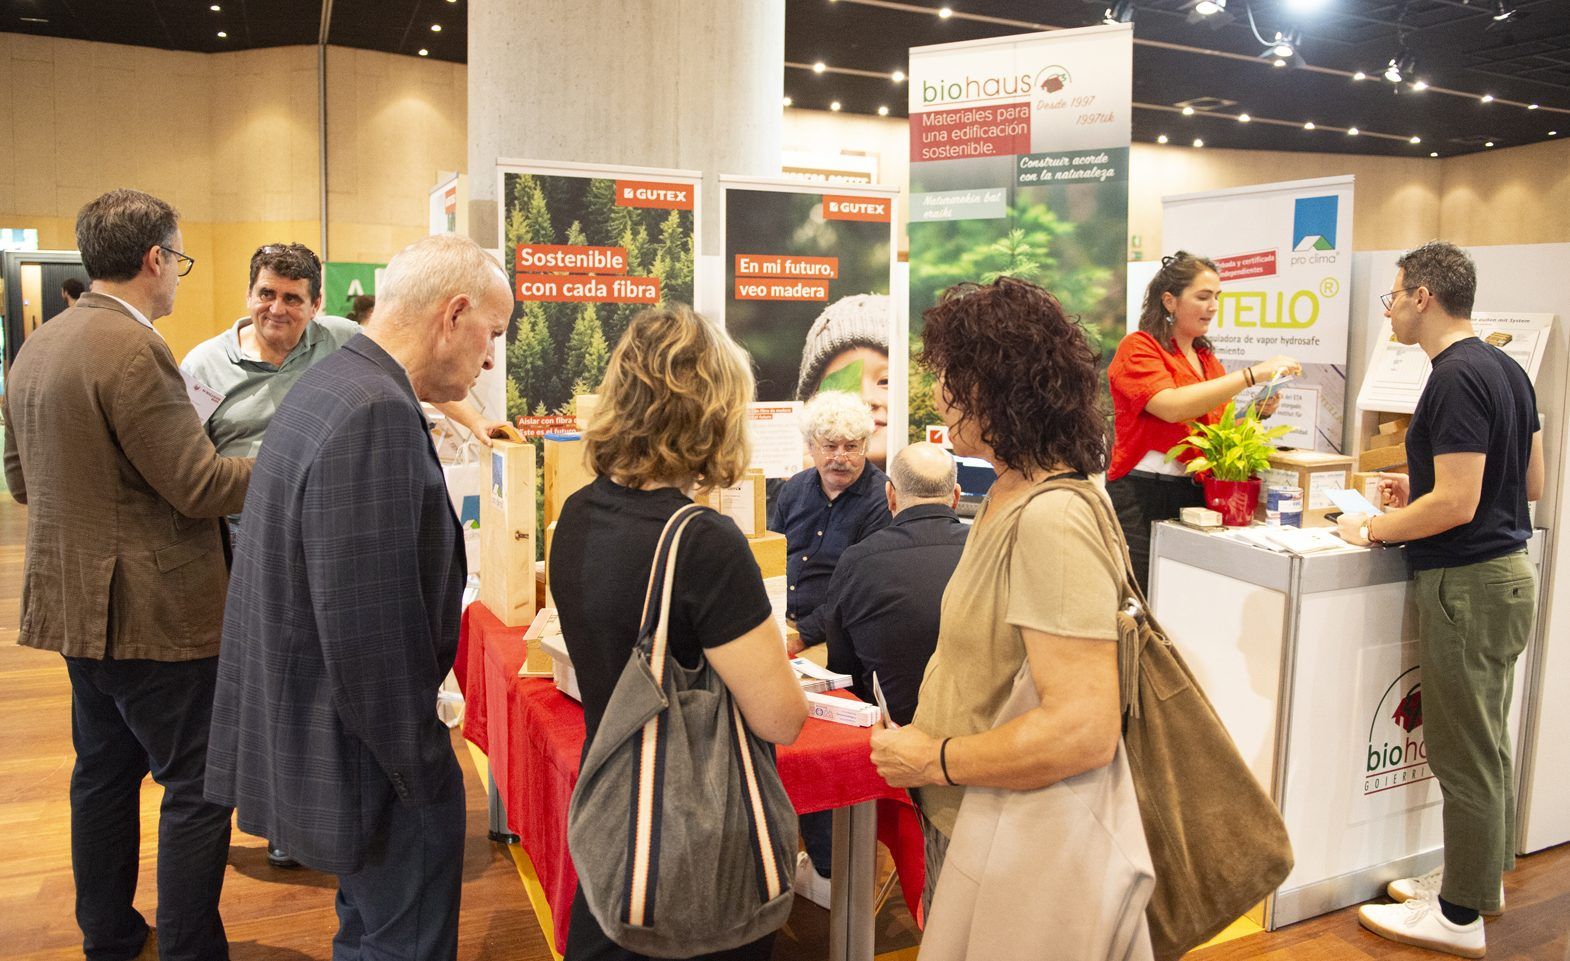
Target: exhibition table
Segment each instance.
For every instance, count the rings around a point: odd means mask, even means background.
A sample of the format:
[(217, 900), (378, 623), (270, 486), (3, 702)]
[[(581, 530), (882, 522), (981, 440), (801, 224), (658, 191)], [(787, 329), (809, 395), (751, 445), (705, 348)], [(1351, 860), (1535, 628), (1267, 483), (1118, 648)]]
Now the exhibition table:
[[(1417, 620), (1404, 553), (1399, 547), (1343, 548), (1303, 555), (1280, 553), (1170, 521), (1154, 527), (1150, 603), (1160, 623), (1180, 650), (1255, 774), (1280, 808), (1294, 846), (1295, 867), (1255, 920), (1271, 929), (1376, 897), (1391, 879), (1423, 873), (1442, 862), (1441, 796), (1426, 761), (1416, 640)], [(1510, 727), (1518, 756), (1522, 689), (1537, 642), (1535, 634), (1518, 664)], [(1538, 530), (1528, 553), (1538, 565), (1545, 533)]]
[[(456, 670), (465, 694), (464, 735), (488, 756), (494, 796), (500, 798), (506, 829), (515, 834), (532, 861), (551, 911), (557, 952), (563, 952), (577, 876), (567, 848), (566, 823), (568, 804), (577, 776), (585, 733), (582, 706), (556, 689), (550, 679), (516, 676), (525, 658), (524, 628), (506, 628), (478, 601), (464, 611)], [(917, 917), (924, 878), (922, 831), (906, 794), (882, 781), (870, 762), (870, 730), (808, 719), (796, 744), (777, 748), (777, 769), (798, 814), (834, 809), (833, 893), (830, 914), (830, 958), (869, 961), (873, 957), (875, 844), (880, 839), (892, 853), (903, 893), (913, 917)]]

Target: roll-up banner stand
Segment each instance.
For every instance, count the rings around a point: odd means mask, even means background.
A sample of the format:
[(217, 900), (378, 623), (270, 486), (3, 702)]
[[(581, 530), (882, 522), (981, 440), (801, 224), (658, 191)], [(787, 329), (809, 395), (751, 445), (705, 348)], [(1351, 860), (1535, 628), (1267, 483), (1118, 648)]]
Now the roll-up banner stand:
[(575, 432), (575, 397), (594, 392), (603, 378), (609, 355), (635, 314), (651, 305), (676, 302), (694, 305), (694, 271), (701, 173), (689, 171), (535, 161), (497, 161), (498, 244), (516, 301), (505, 350), (506, 414), (535, 445), (543, 465), (543, 446), (537, 439), (550, 432)]
[[(1124, 331), (1133, 32), (1130, 25), (1119, 24), (914, 48), (910, 52), (909, 96), (910, 160), (909, 270), (911, 358), (920, 354), (922, 312), (934, 304), (943, 290), (960, 282), (986, 283), (1004, 274), (1036, 282), (1055, 294), (1068, 313), (1081, 319), (1107, 365)], [(908, 427), (910, 440), (925, 439), (927, 427), (939, 423), (932, 398), (933, 374), (911, 362)]]
[[(573, 397), (593, 392), (603, 376), (610, 352), (636, 312), (650, 305), (671, 302), (694, 303), (694, 253), (701, 174), (689, 171), (506, 160), (498, 162), (499, 244), (517, 305), (509, 328), (506, 362), (508, 418), (563, 417), (565, 429), (572, 430)], [(519, 427), (538, 429), (552, 425), (523, 421)]]
[[(1348, 333), (1350, 328), (1353, 176), (1260, 185), (1163, 198), (1163, 254), (1183, 250), (1213, 259), (1220, 269), (1221, 291), (1218, 312), (1208, 335), (1223, 366), (1233, 371), (1283, 353), (1303, 364), (1303, 375), (1288, 384), (1272, 423), (1293, 426), (1283, 446), (1342, 452), (1347, 396)], [(1239, 396), (1248, 400), (1255, 390)]]
[(801, 404), (823, 390), (842, 390), (860, 396), (871, 408), (878, 427), (868, 445), (868, 458), (881, 468), (903, 443), (906, 387), (903, 345), (903, 306), (892, 302), (897, 188), (866, 185), (823, 185), (722, 175), (723, 211), (722, 241), (724, 278), (723, 322), (731, 335), (752, 355), (759, 380), (753, 414), (753, 464), (770, 477), (785, 477), (802, 469), (805, 457), (795, 416)]
[(453, 233), (467, 236), (467, 209), (468, 199), (467, 178), (464, 174), (453, 173), (439, 181), (429, 192), (428, 207), (428, 234), (433, 235)]

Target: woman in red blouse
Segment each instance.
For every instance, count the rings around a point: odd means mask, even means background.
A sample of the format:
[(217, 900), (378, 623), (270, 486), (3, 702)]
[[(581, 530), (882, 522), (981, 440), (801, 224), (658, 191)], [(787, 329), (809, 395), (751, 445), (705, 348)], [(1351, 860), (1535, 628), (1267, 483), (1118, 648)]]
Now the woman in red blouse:
[[(1123, 339), (1108, 370), (1115, 417), (1115, 439), (1106, 488), (1114, 503), (1130, 549), (1141, 588), (1148, 590), (1149, 548), (1152, 523), (1177, 517), (1183, 506), (1203, 506), (1202, 489), (1186, 476), (1180, 463), (1166, 464), (1165, 453), (1187, 435), (1189, 421), (1217, 422), (1227, 400), (1255, 385), (1266, 383), (1278, 373), (1295, 376), (1301, 373), (1300, 363), (1285, 354), (1227, 374), (1205, 336), (1219, 308), (1220, 283), (1218, 267), (1208, 259), (1180, 251), (1163, 259), (1161, 268), (1146, 289), (1138, 330)], [(1263, 405), (1262, 416), (1273, 414), (1280, 399), (1276, 394)]]

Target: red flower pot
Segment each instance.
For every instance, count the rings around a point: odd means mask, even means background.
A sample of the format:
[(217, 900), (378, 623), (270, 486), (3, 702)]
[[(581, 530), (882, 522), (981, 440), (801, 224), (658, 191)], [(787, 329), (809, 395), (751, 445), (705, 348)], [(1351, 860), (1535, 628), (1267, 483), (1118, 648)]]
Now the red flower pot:
[(1207, 476), (1203, 482), (1206, 506), (1220, 513), (1225, 526), (1248, 526), (1253, 520), (1259, 502), (1262, 483), (1257, 477), (1246, 481), (1222, 481)]

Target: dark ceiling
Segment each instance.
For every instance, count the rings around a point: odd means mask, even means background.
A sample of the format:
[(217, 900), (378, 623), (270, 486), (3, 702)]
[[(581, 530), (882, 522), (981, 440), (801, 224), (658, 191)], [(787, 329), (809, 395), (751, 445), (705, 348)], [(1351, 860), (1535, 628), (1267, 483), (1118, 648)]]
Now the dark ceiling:
[[(787, 0), (784, 88), (796, 107), (825, 110), (836, 99), (848, 113), (906, 115), (905, 88), (890, 75), (908, 69), (908, 47), (1099, 23), (1110, 8), (1132, 6), (1135, 35), (1133, 136), (1137, 141), (1204, 142), (1205, 146), (1405, 156), (1449, 156), (1570, 136), (1570, 0), (1230, 0), (1220, 14), (1199, 18), (1190, 0), (948, 0), (952, 16), (938, 16), (944, 0)], [(0, 0), (0, 30), (203, 52), (316, 43), (321, 30), (321, 0), (59, 0)], [(466, 59), (466, 0), (332, 0), (329, 43), (458, 62)], [(1261, 36), (1300, 31), (1299, 54), (1282, 68), (1261, 57)], [(1398, 85), (1382, 78), (1386, 65), (1405, 50), (1415, 61)]]

